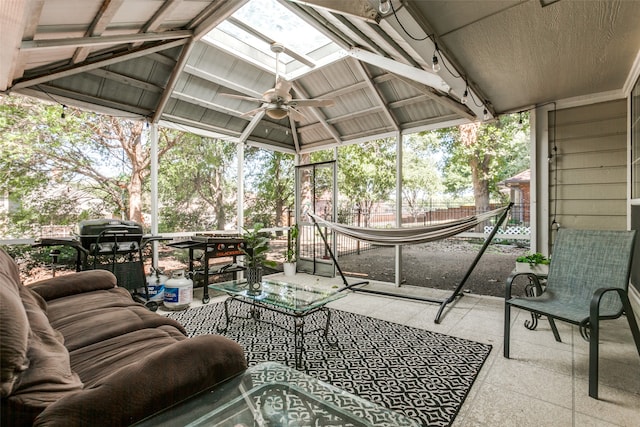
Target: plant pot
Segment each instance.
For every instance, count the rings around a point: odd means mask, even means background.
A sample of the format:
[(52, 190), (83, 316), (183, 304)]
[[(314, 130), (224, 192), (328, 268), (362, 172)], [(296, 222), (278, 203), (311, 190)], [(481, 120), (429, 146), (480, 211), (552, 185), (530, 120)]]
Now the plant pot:
[(538, 276), (544, 276), (548, 275), (549, 269), (549, 264), (537, 264), (533, 266), (526, 262), (516, 262), (516, 273), (530, 273), (534, 274)]
[(248, 267), (245, 272), (247, 280), (248, 286), (248, 293), (253, 295), (257, 295), (261, 293), (262, 271), (262, 267)]
[(295, 276), (296, 272), (296, 263), (294, 262), (286, 262), (284, 263), (283, 264), (284, 274), (286, 277), (290, 277)]

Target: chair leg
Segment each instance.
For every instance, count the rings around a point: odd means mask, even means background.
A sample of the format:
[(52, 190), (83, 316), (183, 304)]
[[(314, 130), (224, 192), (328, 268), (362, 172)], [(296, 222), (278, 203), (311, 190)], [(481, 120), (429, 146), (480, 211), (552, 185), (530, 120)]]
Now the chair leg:
[(640, 356), (640, 330), (637, 323), (633, 310), (627, 295), (625, 294), (621, 296), (623, 304), (623, 308), (626, 314), (626, 315), (638, 353)]
[(626, 290), (618, 288), (601, 288), (595, 292), (590, 304), (590, 318), (589, 322), (591, 329), (589, 340), (589, 396), (596, 399), (598, 398), (598, 387), (599, 329), (599, 305), (602, 297), (606, 292), (615, 291), (619, 296), (631, 330), (634, 342), (640, 356), (640, 333)]
[(549, 317), (547, 317), (556, 342), (561, 342), (561, 339), (554, 320), (553, 318), (548, 316)]
[(592, 316), (590, 324), (591, 330), (589, 341), (589, 396), (596, 399), (598, 398), (598, 380), (599, 358), (599, 316)]
[(505, 358), (509, 358), (509, 354), (510, 350), (509, 348), (510, 342), (510, 305), (505, 300), (505, 305), (504, 328), (504, 352), (503, 354)]

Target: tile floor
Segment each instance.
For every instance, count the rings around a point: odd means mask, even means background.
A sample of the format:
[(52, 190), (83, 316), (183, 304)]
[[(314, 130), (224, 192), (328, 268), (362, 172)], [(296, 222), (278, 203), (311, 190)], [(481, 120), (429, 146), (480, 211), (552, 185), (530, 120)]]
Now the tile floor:
[[(511, 359), (503, 358), (503, 321), (504, 307), (502, 298), (466, 294), (446, 308), (440, 324), (433, 323), (439, 306), (435, 304), (350, 291), (346, 297), (331, 303), (330, 307), (493, 345), (492, 351), (469, 394), (454, 423), (454, 427), (473, 426), (640, 426), (640, 357), (636, 350), (625, 318), (603, 322), (601, 330), (599, 400), (588, 397), (588, 343), (582, 339), (577, 328), (561, 322), (556, 322), (563, 342), (556, 343), (547, 322), (542, 320), (534, 332), (522, 326), (529, 313), (513, 308), (512, 313)], [(340, 287), (340, 278), (326, 279), (299, 273), (290, 281), (313, 282), (315, 286)], [(450, 295), (438, 290), (403, 286), (402, 292), (438, 298)], [(398, 291), (393, 285), (380, 283), (371, 285), (391, 291)], [(202, 289), (196, 289), (193, 305), (199, 305), (198, 294)], [(212, 302), (224, 300), (224, 296), (212, 297)]]

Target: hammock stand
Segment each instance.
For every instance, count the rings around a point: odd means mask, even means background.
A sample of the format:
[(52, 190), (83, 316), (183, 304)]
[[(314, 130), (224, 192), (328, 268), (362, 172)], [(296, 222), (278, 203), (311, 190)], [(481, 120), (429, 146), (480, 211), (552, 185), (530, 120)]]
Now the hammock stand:
[[(397, 294), (389, 292), (362, 288), (357, 286), (369, 284), (369, 281), (361, 281), (349, 284), (320, 226), (319, 222), (335, 231), (357, 239), (348, 231), (365, 230), (376, 236), (365, 239), (382, 246), (394, 246), (401, 243), (392, 243), (392, 239), (384, 239), (384, 233), (390, 230), (381, 228), (381, 230), (344, 226), (324, 220), (311, 213), (307, 213), (311, 218), (323, 241), (327, 250), (337, 269), (342, 279), (344, 286), (337, 291), (341, 292), (347, 290), (421, 301), (441, 304), (434, 320), (436, 324), (440, 323), (442, 314), (447, 304), (454, 302), (456, 298), (464, 295), (461, 290), (504, 221), (513, 205), (513, 201), (506, 206), (479, 216), (473, 216), (437, 225), (430, 227), (425, 235), (437, 236), (421, 240), (424, 241), (432, 241), (454, 236), (471, 228), (490, 217), (498, 215), (502, 210), (503, 212), (464, 276), (456, 288), (449, 297), (443, 299)], [(410, 237), (411, 227), (401, 229), (393, 229), (394, 232), (401, 232), (405, 236)]]

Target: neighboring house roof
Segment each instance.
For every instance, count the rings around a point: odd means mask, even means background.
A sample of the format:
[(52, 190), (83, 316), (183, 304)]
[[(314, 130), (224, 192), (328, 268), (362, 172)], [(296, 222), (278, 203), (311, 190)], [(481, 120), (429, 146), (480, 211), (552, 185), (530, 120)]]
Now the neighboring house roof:
[(516, 186), (520, 184), (529, 184), (531, 176), (530, 169), (521, 172), (505, 180), (500, 182), (498, 185), (512, 186)]

